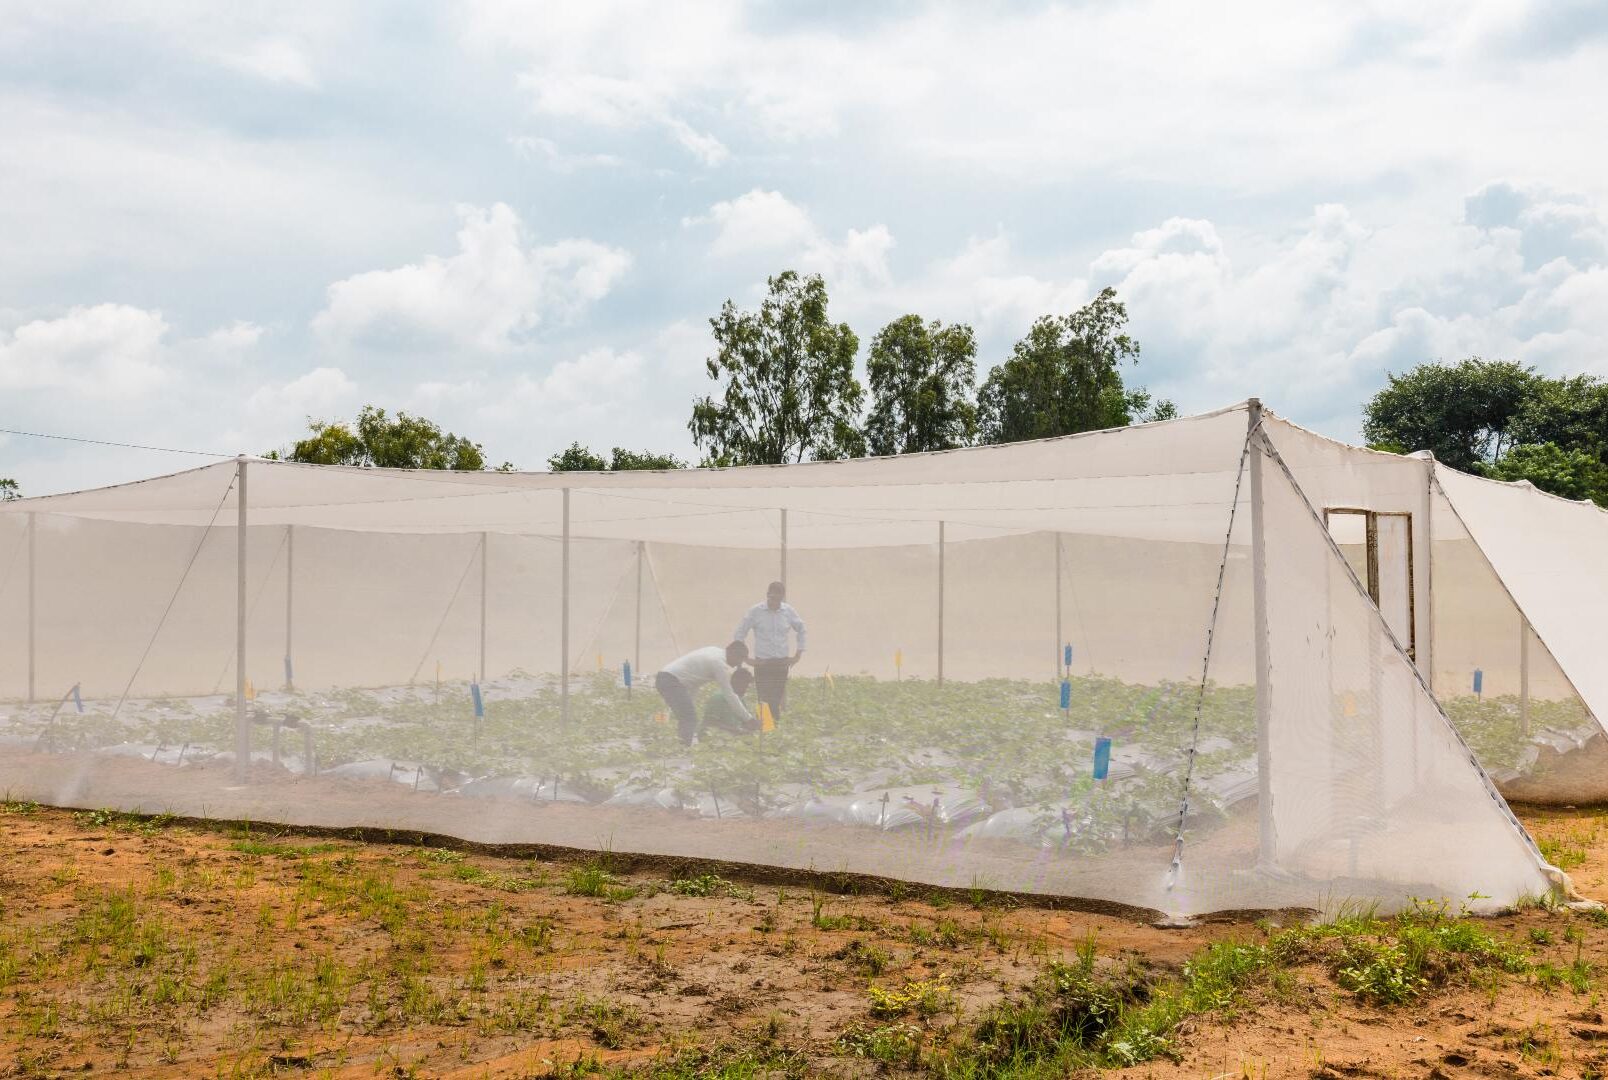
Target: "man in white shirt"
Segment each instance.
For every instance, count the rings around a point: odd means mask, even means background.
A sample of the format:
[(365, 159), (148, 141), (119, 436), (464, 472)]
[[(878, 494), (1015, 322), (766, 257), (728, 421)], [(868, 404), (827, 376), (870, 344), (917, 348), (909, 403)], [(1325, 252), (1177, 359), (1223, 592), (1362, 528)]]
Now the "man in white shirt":
[[(751, 631), (754, 640), (753, 661), (757, 698), (769, 706), (773, 719), (780, 721), (785, 700), (786, 684), (791, 667), (801, 659), (806, 646), (806, 631), (804, 622), (793, 607), (785, 602), (785, 585), (778, 580), (768, 585), (765, 601), (752, 607), (739, 623), (733, 635), (733, 642), (745, 642)], [(789, 631), (796, 635), (796, 650), (790, 648)]]
[(748, 656), (747, 645), (737, 640), (724, 647), (712, 646), (696, 649), (664, 666), (656, 676), (655, 687), (676, 718), (679, 736), (685, 744), (692, 744), (698, 732), (701, 723), (693, 694), (707, 684), (715, 683), (730, 712), (739, 717), (751, 728), (756, 726), (754, 719), (732, 686), (732, 671), (742, 667)]

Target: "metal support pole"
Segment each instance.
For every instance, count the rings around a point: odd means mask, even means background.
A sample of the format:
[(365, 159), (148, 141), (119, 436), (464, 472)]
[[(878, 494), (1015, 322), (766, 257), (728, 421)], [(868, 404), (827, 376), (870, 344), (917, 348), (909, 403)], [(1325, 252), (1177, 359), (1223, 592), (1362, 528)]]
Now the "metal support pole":
[(942, 685), (944, 677), (944, 633), (945, 601), (945, 557), (946, 553), (945, 530), (945, 522), (940, 521), (938, 536), (938, 608), (937, 631), (937, 684)]
[(243, 782), (247, 776), (251, 742), (245, 695), (247, 634), (247, 596), (246, 573), (248, 513), (247, 486), (247, 458), (241, 454), (237, 459), (237, 572), (236, 681), (236, 729), (234, 775), (236, 780)]
[(1531, 733), (1530, 719), (1529, 652), (1530, 629), (1526, 618), (1521, 611), (1519, 618), (1520, 645), (1519, 654), (1520, 683), (1519, 696), (1519, 714), (1522, 733), (1527, 736)]
[(562, 572), (561, 595), (561, 658), (560, 675), (561, 697), (561, 721), (567, 725), (570, 717), (569, 688), (569, 663), (570, 657), (569, 640), (570, 618), (570, 489), (565, 487), (562, 491)]
[(479, 652), (478, 681), (483, 684), (487, 677), (487, 631), (488, 589), (489, 532), (483, 530), (481, 549)]
[(294, 543), (294, 526), (286, 525), (286, 580), (285, 603), (285, 646), (284, 650), (285, 672), (285, 687), (287, 691), (294, 691), (293, 632)]
[(1248, 401), (1248, 437), (1251, 441), (1249, 460), (1253, 595), (1253, 637), (1256, 675), (1255, 710), (1257, 729), (1258, 803), (1259, 823), (1259, 864), (1268, 868), (1276, 863), (1276, 838), (1273, 822), (1270, 734), (1271, 705), (1262, 473), (1261, 427), (1262, 407), (1259, 399)]
[(784, 507), (780, 512), (780, 566), (779, 579), (785, 587), (787, 581), (788, 567), (788, 510)]
[(632, 665), (635, 678), (640, 678), (641, 666), (640, 652), (641, 640), (644, 555), (645, 542), (640, 540), (637, 543), (634, 642)]
[(29, 705), (35, 702), (36, 693), (36, 515), (31, 511), (27, 517), (27, 536), (29, 572), (27, 598), (27, 617), (28, 621), (27, 642), (27, 694)]
[(1414, 613), (1416, 624), (1414, 639), (1414, 659), (1431, 691), (1435, 690), (1435, 675), (1433, 629), (1433, 493), (1435, 461), (1431, 454), (1424, 452), (1425, 480), (1423, 498), (1421, 506), (1419, 534), (1411, 537), (1414, 563)]

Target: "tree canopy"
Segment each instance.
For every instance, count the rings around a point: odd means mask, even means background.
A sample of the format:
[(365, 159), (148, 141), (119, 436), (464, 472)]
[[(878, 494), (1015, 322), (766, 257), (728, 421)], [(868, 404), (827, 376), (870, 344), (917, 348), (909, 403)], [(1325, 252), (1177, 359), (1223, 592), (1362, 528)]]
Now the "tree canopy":
[(1425, 363), (1401, 375), (1389, 375), (1387, 386), (1365, 405), (1364, 434), (1375, 448), (1403, 452), (1428, 448), (1440, 461), (1452, 467), (1506, 481), (1528, 480), (1540, 489), (1571, 499), (1590, 499), (1608, 507), (1608, 384), (1588, 375), (1551, 379), (1515, 362), (1470, 357), (1455, 364)]
[(1128, 318), (1125, 305), (1118, 300), (1114, 289), (1107, 287), (1093, 300), (1069, 316), (1041, 316), (1015, 346), (1010, 357), (990, 372), (979, 393), (980, 435), (984, 443), (1005, 443), (1127, 425), (1138, 420), (1161, 419), (1175, 414), (1170, 401), (1153, 402), (1148, 391), (1125, 389), (1120, 368), (1137, 362), (1141, 347), (1124, 330)]
[(977, 408), (975, 402), (975, 337), (970, 326), (959, 324), (947, 326), (938, 321), (924, 322), (919, 315), (907, 314), (887, 324), (871, 342), (867, 364), (872, 404), (864, 429), (867, 452), (877, 455), (943, 450), (972, 444), (977, 433)]
[(21, 497), (21, 492), (19, 484), (14, 478), (0, 477), (0, 501), (12, 501)]
[(695, 400), (688, 428), (707, 463), (721, 465), (774, 464), (858, 456), (865, 442), (858, 426), (864, 391), (853, 370), (859, 341), (847, 324), (830, 322), (826, 285), (819, 275), (804, 277), (790, 270), (768, 279), (768, 293), (757, 312), (740, 311), (729, 298), (718, 315), (710, 320), (717, 351), (705, 364), (709, 378), (722, 385), (717, 396), (707, 395)]
[(296, 442), (287, 453), (269, 452), (269, 457), (307, 463), (389, 468), (476, 471), (486, 467), (481, 446), (467, 438), (443, 431), (434, 422), (399, 411), (393, 419), (383, 409), (370, 405), (361, 410), (354, 425), (325, 421), (309, 421), (309, 436)]
[(570, 447), (549, 457), (547, 461), (548, 468), (551, 472), (658, 470), (687, 468), (687, 463), (671, 454), (660, 454), (649, 451), (632, 451), (619, 447), (614, 447), (608, 460), (578, 442), (574, 442)]
[(1388, 383), (1365, 407), (1363, 431), (1371, 446), (1400, 451), (1429, 450), (1443, 463), (1464, 471), (1478, 471), (1481, 465), (1499, 460), (1512, 440), (1510, 430), (1522, 406), (1536, 390), (1537, 379), (1532, 370), (1510, 361), (1487, 361), (1475, 355), (1455, 364), (1425, 363), (1404, 374), (1387, 376)]

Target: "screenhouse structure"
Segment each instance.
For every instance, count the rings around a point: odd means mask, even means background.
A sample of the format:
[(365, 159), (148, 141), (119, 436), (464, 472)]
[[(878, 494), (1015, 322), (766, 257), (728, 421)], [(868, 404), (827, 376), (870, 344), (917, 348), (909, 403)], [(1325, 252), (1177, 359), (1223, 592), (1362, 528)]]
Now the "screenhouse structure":
[[(294, 824), (426, 831), (481, 842), (595, 848), (1048, 894), (1178, 914), (1437, 897), (1499, 905), (1566, 886), (1510, 812), (1492, 777), (1546, 787), (1597, 728), (1599, 686), (1578, 672), (1586, 630), (1563, 582), (1536, 570), (1503, 502), (1540, 497), (1441, 471), (1432, 462), (1347, 448), (1278, 420), (1252, 402), (1200, 417), (1000, 447), (787, 466), (615, 473), (442, 473), (325, 467), (243, 458), (129, 484), (0, 506), (0, 785), (13, 799)], [(655, 675), (689, 651), (722, 645), (776, 579), (808, 627), (780, 715), (748, 717), (709, 698), (693, 731), (678, 729)], [(1578, 505), (1545, 504), (1569, 524), (1554, 566), (1587, 550), (1603, 525)]]

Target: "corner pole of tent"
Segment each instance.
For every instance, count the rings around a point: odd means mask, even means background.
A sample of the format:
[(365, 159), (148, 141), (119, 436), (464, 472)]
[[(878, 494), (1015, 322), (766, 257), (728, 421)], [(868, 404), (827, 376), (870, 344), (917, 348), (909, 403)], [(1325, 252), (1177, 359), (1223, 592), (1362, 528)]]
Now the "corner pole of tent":
[(286, 575), (285, 598), (285, 644), (284, 648), (285, 690), (294, 691), (293, 632), (294, 561), (294, 525), (286, 524)]
[(247, 488), (247, 458), (244, 454), (237, 456), (237, 555), (236, 682), (236, 729), (234, 775), (237, 781), (244, 781), (247, 775), (250, 750), (250, 735), (245, 698), (247, 631), (247, 596), (246, 573), (248, 513)]
[(478, 681), (483, 685), (487, 677), (487, 634), (489, 531), (482, 531), (481, 541), (480, 608)]
[(562, 488), (562, 545), (561, 568), (561, 653), (560, 676), (561, 722), (567, 724), (570, 718), (569, 680), (570, 578), (570, 488)]
[(1276, 837), (1273, 828), (1270, 738), (1270, 675), (1262, 471), (1262, 452), (1259, 444), (1265, 437), (1261, 430), (1262, 406), (1258, 398), (1248, 400), (1248, 439), (1252, 440), (1249, 457), (1253, 598), (1253, 637), (1256, 676), (1255, 693), (1255, 710), (1257, 730), (1257, 762), (1259, 830), (1259, 865), (1270, 868), (1276, 862)]
[(641, 673), (641, 660), (640, 655), (642, 616), (642, 596), (644, 553), (645, 542), (639, 539), (636, 543), (636, 575), (634, 629), (634, 639), (632, 669), (634, 673)]
[(788, 565), (788, 511), (783, 507), (780, 511), (780, 564), (778, 580), (782, 582), (785, 587), (787, 581)]
[(1519, 670), (1520, 678), (1519, 701), (1519, 715), (1521, 731), (1526, 736), (1531, 734), (1530, 717), (1530, 684), (1529, 648), (1530, 626), (1522, 610), (1519, 615)]
[(30, 705), (34, 703), (36, 695), (36, 591), (36, 514), (30, 511), (27, 516), (27, 539), (29, 571), (27, 597), (27, 700)]
[(1421, 507), (1422, 537), (1413, 537), (1414, 586), (1412, 591), (1417, 592), (1420, 579), (1422, 583), (1422, 601), (1417, 595), (1413, 596), (1415, 625), (1414, 632), (1414, 659), (1432, 694), (1435, 690), (1435, 666), (1433, 660), (1433, 497), (1435, 460), (1432, 453), (1424, 451), (1420, 453), (1425, 469), (1425, 477)]
[(945, 522), (941, 521), (938, 524), (938, 586), (937, 649), (937, 684), (942, 685), (944, 677), (944, 635), (945, 599)]

